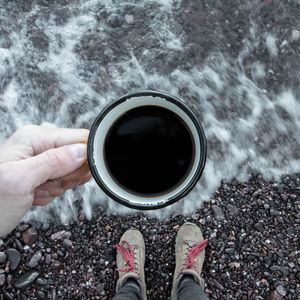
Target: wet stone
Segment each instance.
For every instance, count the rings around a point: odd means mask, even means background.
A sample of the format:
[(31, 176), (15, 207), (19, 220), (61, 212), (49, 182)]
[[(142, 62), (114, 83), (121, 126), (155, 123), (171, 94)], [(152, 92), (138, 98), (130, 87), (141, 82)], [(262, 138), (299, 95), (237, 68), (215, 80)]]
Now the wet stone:
[(51, 235), (51, 240), (55, 241), (56, 240), (61, 240), (67, 238), (69, 238), (71, 236), (71, 232), (63, 230), (56, 232)]
[(30, 260), (28, 264), (28, 267), (33, 268), (34, 268), (38, 266), (40, 261), (42, 257), (42, 255), (41, 251), (39, 251), (35, 253)]
[(254, 226), (257, 231), (262, 232), (265, 230), (265, 229), (262, 223), (259, 222), (254, 225)]
[(39, 276), (39, 272), (35, 271), (32, 270), (27, 272), (16, 280), (15, 285), (14, 283), (15, 288), (19, 289), (24, 288), (28, 286)]
[(52, 263), (51, 262), (51, 258), (52, 259), (50, 254), (47, 254), (45, 259), (45, 263), (48, 264)]
[(271, 216), (278, 216), (280, 214), (279, 211), (278, 211), (274, 209), (270, 209), (270, 212)]
[(2, 299), (7, 300), (14, 300), (14, 298), (12, 294), (7, 292), (4, 293), (4, 298)]
[(4, 252), (0, 252), (0, 264), (2, 264), (6, 262), (6, 254)]
[(275, 265), (270, 267), (271, 271), (275, 272), (279, 272), (285, 275), (286, 275), (290, 272), (289, 271), (288, 267), (284, 267)]
[(21, 255), (20, 254), (16, 249), (12, 248), (11, 248), (6, 251), (7, 260), (10, 262), (10, 269), (13, 271), (17, 269), (19, 265), (21, 259)]
[(5, 274), (0, 274), (0, 287), (5, 285), (6, 281)]
[(216, 219), (221, 221), (222, 220), (226, 219), (225, 218), (223, 211), (221, 207), (217, 205), (212, 205), (212, 208), (214, 212)]
[(72, 248), (73, 244), (73, 242), (72, 241), (68, 239), (64, 239), (63, 244), (63, 246), (67, 249), (68, 249)]
[(227, 208), (228, 210), (230, 215), (234, 215), (238, 214), (238, 209), (235, 205), (229, 204), (228, 203)]
[(26, 295), (22, 294), (20, 296), (20, 300), (30, 300)]
[(48, 284), (48, 280), (46, 278), (40, 277), (36, 280), (36, 282), (37, 284), (43, 286), (49, 285)]
[(38, 239), (38, 235), (37, 231), (33, 228), (29, 228), (23, 232), (22, 233), (22, 238), (25, 244), (31, 246), (36, 243), (37, 239)]
[(235, 253), (235, 249), (233, 248), (226, 248), (225, 251), (227, 254), (231, 255)]
[(287, 291), (286, 290), (282, 285), (278, 285), (276, 288), (276, 292), (282, 296), (286, 296)]
[(43, 299), (47, 298), (46, 297), (44, 292), (42, 291), (38, 291), (37, 294), (37, 298), (42, 300)]
[(23, 248), (22, 244), (21, 243), (18, 239), (15, 239), (15, 243), (18, 250), (22, 253), (24, 249)]

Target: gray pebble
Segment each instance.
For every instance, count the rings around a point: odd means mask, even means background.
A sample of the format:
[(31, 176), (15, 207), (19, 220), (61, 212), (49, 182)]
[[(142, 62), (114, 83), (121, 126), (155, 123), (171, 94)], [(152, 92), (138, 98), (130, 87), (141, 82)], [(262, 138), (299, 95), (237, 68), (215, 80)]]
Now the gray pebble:
[(7, 259), (10, 263), (10, 269), (13, 271), (17, 269), (19, 265), (21, 259), (21, 255), (20, 254), (16, 249), (12, 248), (11, 248), (7, 250), (6, 250), (5, 254), (6, 252)]
[(52, 259), (50, 254), (47, 254), (45, 258), (45, 262), (46, 264), (50, 264), (51, 263), (51, 259)]
[(39, 272), (35, 271), (31, 270), (33, 271), (29, 271), (24, 274), (16, 280), (14, 286), (18, 289), (24, 288), (28, 286), (39, 276)]
[(48, 284), (48, 280), (46, 278), (40, 277), (36, 280), (36, 282), (37, 284), (43, 286), (49, 285)]
[(5, 285), (6, 281), (6, 279), (5, 274), (0, 274), (0, 287)]
[(41, 251), (37, 251), (32, 257), (29, 262), (28, 265), (28, 267), (33, 268), (37, 267), (38, 266), (40, 261), (42, 257), (42, 255)]
[(276, 288), (277, 293), (281, 295), (282, 296), (286, 296), (287, 291), (286, 290), (282, 285), (278, 285)]
[(262, 223), (259, 222), (254, 225), (254, 226), (257, 231), (262, 232), (265, 230), (265, 229)]
[(212, 205), (212, 208), (215, 214), (217, 220), (221, 220), (220, 221), (225, 219), (225, 217), (223, 211), (220, 206), (216, 205)]
[(36, 243), (37, 239), (38, 239), (38, 235), (37, 231), (33, 228), (28, 228), (26, 231), (22, 232), (22, 238), (25, 244), (29, 246), (31, 246)]
[(63, 246), (67, 249), (72, 248), (73, 244), (73, 242), (69, 239), (64, 239), (63, 244)]
[(38, 291), (37, 294), (37, 298), (42, 300), (43, 299), (47, 298), (46, 297), (44, 292), (42, 291)]
[(65, 238), (69, 238), (71, 236), (71, 232), (65, 230), (61, 230), (61, 231), (56, 232), (51, 235), (51, 240), (61, 240)]
[(4, 252), (0, 252), (0, 264), (2, 264), (6, 262), (6, 254)]

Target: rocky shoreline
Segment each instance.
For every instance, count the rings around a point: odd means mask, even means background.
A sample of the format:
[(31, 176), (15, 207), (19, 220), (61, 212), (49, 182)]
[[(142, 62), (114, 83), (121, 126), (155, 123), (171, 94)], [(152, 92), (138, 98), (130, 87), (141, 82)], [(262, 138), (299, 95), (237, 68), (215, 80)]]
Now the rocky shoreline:
[(12, 233), (0, 241), (0, 299), (109, 299), (113, 298), (117, 275), (115, 260), (115, 245), (124, 231), (130, 227), (136, 227), (144, 234), (147, 254), (145, 267), (148, 299), (167, 299), (170, 294), (175, 263), (174, 250), (175, 237), (180, 225), (189, 220), (201, 226), (205, 237), (209, 240), (203, 274), (206, 284), (205, 290), (210, 299), (300, 299), (300, 249), (299, 244), (300, 222), (300, 175), (285, 176), (280, 183), (266, 181), (260, 176), (255, 176), (246, 183), (223, 183), (210, 202), (204, 204), (201, 209), (189, 216), (175, 215), (165, 220), (152, 219), (141, 214), (125, 216), (108, 216), (99, 206), (92, 221), (87, 221), (82, 214), (76, 223), (68, 226), (52, 226), (46, 229), (35, 229), (26, 224), (22, 224)]

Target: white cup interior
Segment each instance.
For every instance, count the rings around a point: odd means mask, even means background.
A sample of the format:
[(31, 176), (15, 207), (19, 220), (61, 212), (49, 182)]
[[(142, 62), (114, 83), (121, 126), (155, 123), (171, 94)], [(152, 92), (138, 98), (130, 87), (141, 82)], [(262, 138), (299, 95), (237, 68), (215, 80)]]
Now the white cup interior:
[[(158, 205), (165, 203), (168, 199), (172, 198), (182, 191), (190, 182), (196, 174), (198, 165), (200, 160), (200, 141), (197, 129), (193, 122), (186, 112), (172, 102), (157, 96), (140, 96), (127, 99), (110, 110), (101, 121), (96, 131), (93, 143), (93, 157), (94, 165), (103, 183), (109, 191), (122, 200), (128, 202), (132, 205), (147, 205), (152, 206), (153, 204)], [(185, 122), (191, 133), (195, 145), (194, 154), (194, 160), (189, 173), (183, 181), (177, 186), (163, 194), (155, 195), (151, 196), (147, 195), (143, 196), (131, 193), (118, 184), (111, 175), (106, 165), (104, 152), (106, 137), (115, 121), (117, 120), (128, 111), (135, 108), (148, 105), (162, 107), (171, 111), (180, 117)]]

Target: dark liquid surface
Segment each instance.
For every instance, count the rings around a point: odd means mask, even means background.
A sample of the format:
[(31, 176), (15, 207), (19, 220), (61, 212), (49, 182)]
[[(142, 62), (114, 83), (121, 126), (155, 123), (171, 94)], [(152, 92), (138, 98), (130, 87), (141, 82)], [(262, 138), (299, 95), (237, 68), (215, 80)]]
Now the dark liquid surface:
[(183, 122), (178, 116), (166, 109), (154, 106), (145, 106), (131, 110), (119, 118), (112, 127), (106, 139), (105, 150), (105, 156), (108, 169), (117, 182), (126, 189), (137, 194), (155, 194), (164, 192), (174, 187), (181, 182), (189, 170), (193, 157), (193, 144), (189, 130)]

